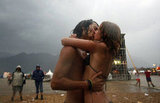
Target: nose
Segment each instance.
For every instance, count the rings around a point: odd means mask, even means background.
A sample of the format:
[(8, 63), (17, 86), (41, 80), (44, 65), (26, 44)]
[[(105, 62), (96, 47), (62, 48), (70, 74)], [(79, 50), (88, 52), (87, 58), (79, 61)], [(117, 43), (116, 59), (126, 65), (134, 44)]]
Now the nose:
[(98, 33), (98, 30), (95, 30), (95, 34)]

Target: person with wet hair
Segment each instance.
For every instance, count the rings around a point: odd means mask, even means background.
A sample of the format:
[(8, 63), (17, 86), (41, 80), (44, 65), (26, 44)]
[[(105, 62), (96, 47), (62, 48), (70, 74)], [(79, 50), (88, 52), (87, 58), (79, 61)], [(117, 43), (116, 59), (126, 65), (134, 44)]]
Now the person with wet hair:
[(101, 71), (102, 73), (103, 74), (98, 77), (106, 81), (107, 78), (112, 68), (112, 63), (115, 56), (117, 54), (120, 47), (120, 34), (121, 34), (119, 26), (114, 23), (106, 21), (103, 21), (98, 30), (94, 35), (94, 40), (87, 40), (75, 38), (63, 38), (62, 40), (62, 44), (65, 46), (71, 46), (82, 49), (82, 50), (89, 51), (90, 55), (90, 61), (88, 66), (86, 66), (85, 71), (83, 76), (83, 80), (85, 80), (90, 84), (89, 86), (89, 90), (85, 90), (84, 93), (84, 102), (87, 103), (108, 103), (109, 101), (105, 93), (105, 89), (103, 84), (102, 88), (103, 88), (102, 90), (97, 92), (92, 89), (92, 80), (89, 79), (91, 76)]
[[(84, 70), (85, 66), (84, 59), (81, 53), (82, 51), (79, 49), (75, 48), (71, 46), (64, 46), (61, 50), (59, 58), (55, 68), (53, 77), (51, 81), (51, 88), (54, 90), (65, 90), (67, 91), (67, 95), (65, 101), (67, 103), (84, 103), (84, 101), (83, 90), (87, 90), (90, 88), (90, 84), (86, 81), (82, 79), (83, 77)], [(93, 36), (97, 30), (98, 26), (94, 21), (90, 19), (91, 20), (83, 20), (77, 24), (73, 31), (73, 34), (77, 33), (76, 34), (77, 38), (85, 39), (89, 39), (94, 37)], [(104, 84), (104, 81), (102, 79), (98, 78), (97, 77), (102, 74), (102, 72), (98, 72), (90, 77), (90, 80), (92, 80), (92, 89), (96, 90), (94, 91), (99, 91), (103, 88), (100, 87)], [(71, 37), (74, 37), (75, 35), (71, 35)]]

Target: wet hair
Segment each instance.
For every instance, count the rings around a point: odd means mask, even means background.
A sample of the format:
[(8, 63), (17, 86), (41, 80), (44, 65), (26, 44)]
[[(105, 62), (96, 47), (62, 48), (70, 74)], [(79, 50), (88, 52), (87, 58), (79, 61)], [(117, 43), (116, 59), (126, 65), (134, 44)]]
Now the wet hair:
[(116, 56), (120, 47), (120, 36), (121, 32), (119, 26), (111, 22), (105, 21), (103, 22), (102, 23), (99, 29), (100, 29), (102, 38), (102, 41), (105, 42), (105, 43), (108, 47), (109, 48), (111, 53), (112, 53), (113, 56)]
[(91, 19), (87, 20), (83, 20), (77, 24), (75, 28), (73, 30), (73, 34), (77, 34), (77, 37), (80, 38), (81, 38), (83, 34), (87, 36), (88, 34), (89, 25), (94, 24), (92, 23), (96, 23), (98, 25), (96, 22)]

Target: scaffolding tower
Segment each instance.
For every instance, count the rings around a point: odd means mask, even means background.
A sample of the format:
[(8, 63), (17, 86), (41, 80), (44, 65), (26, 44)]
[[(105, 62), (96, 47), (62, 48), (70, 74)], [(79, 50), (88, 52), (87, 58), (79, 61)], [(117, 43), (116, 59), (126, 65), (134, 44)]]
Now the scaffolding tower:
[(127, 67), (127, 63), (126, 50), (125, 41), (125, 37), (124, 39), (125, 34), (121, 34), (121, 44), (120, 49), (114, 60), (113, 64), (112, 65), (112, 71), (111, 72), (112, 76), (112, 80), (130, 80), (131, 78), (131, 77), (128, 71)]

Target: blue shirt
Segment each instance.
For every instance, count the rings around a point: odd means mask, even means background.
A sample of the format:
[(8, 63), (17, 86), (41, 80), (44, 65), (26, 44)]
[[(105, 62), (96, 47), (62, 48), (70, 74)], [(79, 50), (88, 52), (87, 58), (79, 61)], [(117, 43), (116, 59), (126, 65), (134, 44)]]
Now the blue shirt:
[(36, 69), (33, 73), (32, 79), (34, 79), (36, 81), (43, 81), (44, 77), (44, 74), (42, 70), (38, 70)]

